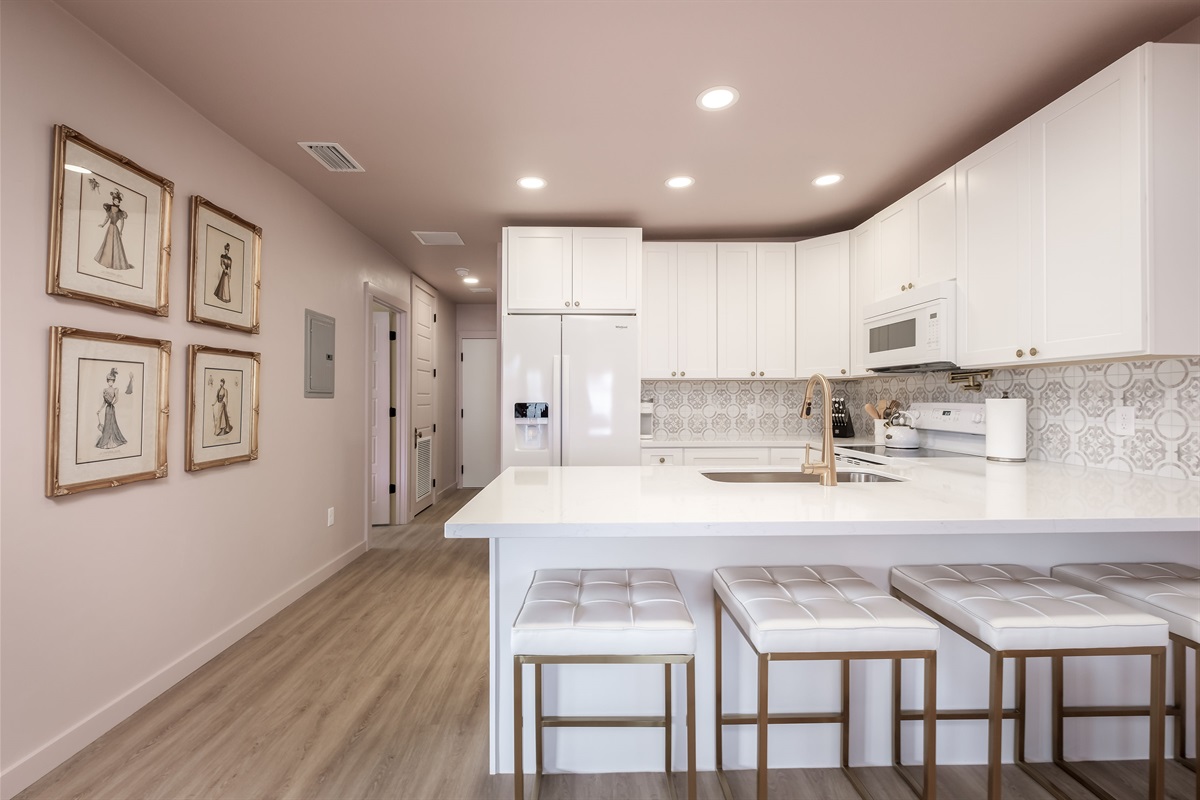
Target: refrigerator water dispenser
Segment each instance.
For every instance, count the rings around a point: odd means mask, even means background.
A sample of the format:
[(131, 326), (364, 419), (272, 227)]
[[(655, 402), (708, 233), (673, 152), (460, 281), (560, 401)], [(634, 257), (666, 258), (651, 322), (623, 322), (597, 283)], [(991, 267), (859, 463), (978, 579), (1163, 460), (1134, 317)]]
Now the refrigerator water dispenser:
[(517, 450), (532, 451), (543, 451), (549, 449), (549, 427), (548, 404), (543, 402), (519, 402), (514, 404), (515, 445)]

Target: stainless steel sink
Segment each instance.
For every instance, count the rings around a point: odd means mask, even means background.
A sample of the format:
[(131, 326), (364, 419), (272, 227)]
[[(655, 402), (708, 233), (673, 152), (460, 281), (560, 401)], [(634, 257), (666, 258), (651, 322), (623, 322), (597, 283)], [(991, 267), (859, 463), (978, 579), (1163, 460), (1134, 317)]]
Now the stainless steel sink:
[[(819, 483), (819, 476), (798, 471), (737, 471), (719, 472), (702, 472), (706, 478), (714, 481), (736, 483)], [(839, 470), (836, 474), (838, 483), (869, 483), (900, 482), (904, 479), (880, 473), (854, 470)]]

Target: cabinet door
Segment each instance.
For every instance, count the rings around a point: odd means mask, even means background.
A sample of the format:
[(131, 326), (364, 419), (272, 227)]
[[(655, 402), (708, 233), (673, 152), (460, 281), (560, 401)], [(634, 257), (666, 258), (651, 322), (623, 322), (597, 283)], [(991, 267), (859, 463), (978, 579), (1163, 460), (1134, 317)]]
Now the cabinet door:
[(1140, 109), (1143, 95), (1141, 61), (1145, 54), (1141, 48), (1107, 68), (1031, 117), (1031, 161), (1033, 168), (1032, 345), (1039, 349), (1038, 357), (1058, 360), (1141, 351), (1144, 289), (1142, 219), (1142, 133)]
[(799, 467), (804, 465), (805, 461), (805, 449), (801, 447), (781, 448), (773, 447), (769, 449), (769, 465), (776, 466)]
[(641, 347), (641, 379), (660, 379), (678, 377), (676, 332), (677, 328), (677, 245), (673, 243), (645, 243), (643, 247), (642, 270), (642, 307), (640, 315)]
[(757, 377), (769, 379), (787, 379), (795, 377), (796, 355), (796, 298), (795, 243), (759, 243), (757, 249), (755, 324)]
[(915, 250), (913, 254), (915, 265), (913, 283), (920, 286), (955, 278), (956, 270), (956, 227), (955, 168), (950, 168), (912, 193), (910, 200), (915, 223), (914, 236)]
[(875, 301), (894, 296), (908, 289), (908, 284), (913, 282), (913, 252), (912, 233), (913, 221), (909, 198), (905, 197), (876, 216), (878, 240)]
[(815, 372), (837, 377), (849, 375), (850, 364), (850, 232), (817, 237), (796, 244), (797, 307), (805, 311), (797, 326), (796, 346), (797, 350), (796, 373), (798, 377), (809, 377)]
[(1029, 125), (1025, 121), (958, 163), (956, 173), (958, 210), (957, 327), (957, 363), (961, 366), (981, 366), (1017, 362), (1019, 350), (1025, 359), (1030, 346), (1030, 333), (1029, 146)]
[(746, 379), (757, 376), (755, 307), (756, 301), (756, 271), (757, 249), (754, 243), (717, 243), (717, 357), (718, 377), (726, 379)]
[(561, 313), (571, 307), (571, 282), (572, 232), (570, 228), (533, 228), (511, 227), (506, 230), (508, 238), (505, 269), (507, 303), (509, 311)]
[(570, 311), (584, 313), (633, 313), (637, 312), (639, 266), (641, 247), (641, 229), (619, 228), (575, 228), (572, 239), (572, 283), (573, 295)]
[(875, 301), (875, 289), (877, 250), (877, 233), (876, 220), (871, 219), (850, 232), (851, 262), (851, 329), (850, 334), (851, 356), (851, 375), (856, 376), (870, 375), (864, 366), (863, 319), (863, 307)]
[(677, 311), (677, 358), (679, 378), (708, 379), (717, 377), (717, 247), (715, 243), (679, 243), (678, 248), (677, 271), (678, 300)]

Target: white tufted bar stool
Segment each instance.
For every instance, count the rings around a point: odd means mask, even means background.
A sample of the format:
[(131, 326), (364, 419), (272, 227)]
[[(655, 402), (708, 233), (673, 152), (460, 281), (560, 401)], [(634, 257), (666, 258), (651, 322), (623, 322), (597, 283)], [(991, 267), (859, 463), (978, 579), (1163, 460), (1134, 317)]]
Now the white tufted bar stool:
[[(1196, 772), (1196, 761), (1186, 756), (1186, 650), (1191, 649), (1196, 656), (1195, 666), (1196, 684), (1200, 688), (1200, 569), (1177, 563), (1121, 563), (1117, 564), (1072, 564), (1055, 566), (1051, 571), (1052, 576), (1163, 618), (1168, 622), (1172, 646), (1174, 685), (1174, 703), (1165, 710), (1174, 716), (1176, 760)], [(1144, 707), (1130, 708), (1111, 708), (1115, 715), (1147, 715), (1150, 709)], [(1191, 708), (1196, 731), (1200, 731), (1200, 690)], [(1089, 709), (1068, 708), (1063, 711), (1065, 717), (1093, 715)], [(1056, 753), (1061, 749), (1061, 726), (1056, 731)], [(1195, 786), (1196, 798), (1200, 800), (1200, 774)]]
[[(723, 770), (723, 731), (725, 725), (750, 724), (757, 725), (757, 798), (767, 800), (767, 776), (768, 728), (770, 724), (833, 723), (841, 724), (841, 767), (860, 797), (869, 800), (870, 794), (849, 766), (850, 662), (854, 660), (890, 659), (896, 673), (901, 659), (922, 659), (924, 663), (925, 725), (923, 782), (919, 786), (900, 766), (899, 719), (895, 721), (893, 733), (894, 762), (901, 775), (919, 797), (930, 800), (936, 797), (935, 752), (936, 651), (940, 633), (936, 624), (910, 609), (846, 567), (839, 566), (723, 567), (713, 572), (715, 613), (716, 767), (725, 800), (733, 797)], [(841, 707), (839, 712), (804, 714), (768, 714), (768, 666), (773, 661), (841, 661)], [(727, 613), (752, 649), (757, 659), (757, 709), (755, 714), (724, 714), (722, 704), (722, 612)]]
[[(1063, 706), (1062, 659), (1067, 656), (1149, 655), (1151, 662), (1149, 688), (1150, 710), (1148, 798), (1159, 800), (1163, 797), (1165, 652), (1168, 639), (1167, 622), (1106, 597), (1020, 565), (902, 565), (891, 568), (891, 592), (990, 654), (989, 699), (988, 709), (938, 711), (937, 719), (988, 719), (987, 798), (997, 800), (1001, 797), (1001, 732), (1003, 719), (1014, 719), (1014, 761), (1055, 798), (1068, 798), (1062, 789), (1028, 764), (1025, 758), (1025, 688), (1026, 658), (1052, 658), (1054, 727), (1060, 727)], [(1110, 794), (1062, 758), (1060, 747), (1053, 756), (1056, 764), (1096, 796), (1112, 800)], [(1004, 659), (1015, 660), (1015, 707), (1009, 711), (1002, 706)]]
[[(665, 737), (665, 766), (671, 798), (675, 796), (672, 774), (671, 665), (686, 664), (687, 787), (689, 800), (696, 799), (694, 660), (696, 637), (695, 625), (670, 569), (551, 569), (537, 570), (512, 628), (514, 727), (514, 793), (516, 800), (524, 800), (524, 777), (522, 700), (523, 664), (534, 664), (535, 698), (535, 774), (532, 798), (538, 798), (543, 767), (542, 742), (544, 727), (664, 727)], [(664, 664), (664, 715), (658, 716), (605, 717), (601, 716), (544, 716), (542, 712), (542, 667), (546, 664)]]

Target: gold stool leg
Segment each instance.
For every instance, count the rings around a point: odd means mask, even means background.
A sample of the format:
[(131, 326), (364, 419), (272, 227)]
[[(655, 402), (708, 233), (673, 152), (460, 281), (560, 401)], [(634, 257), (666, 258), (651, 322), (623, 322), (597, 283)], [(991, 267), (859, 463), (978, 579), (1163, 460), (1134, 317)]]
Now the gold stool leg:
[(768, 794), (767, 766), (768, 744), (768, 686), (769, 660), (767, 655), (763, 654), (758, 656), (757, 738), (757, 800), (767, 800)]
[(689, 800), (697, 800), (696, 745), (695, 692), (695, 658), (693, 657), (686, 662), (686, 707), (688, 775), (687, 779)]
[(1151, 655), (1150, 727), (1149, 744), (1149, 790), (1148, 797), (1152, 800), (1163, 800), (1165, 777), (1164, 773), (1165, 705), (1165, 667), (1166, 655), (1164, 647)]
[(990, 660), (988, 720), (987, 800), (1000, 800), (1002, 796), (1001, 763), (1001, 740), (1003, 716), (1003, 684), (1004, 658), (998, 653), (991, 653)]
[(664, 663), (664, 714), (665, 770), (669, 782), (673, 788), (672, 764), (672, 710), (671, 663)]
[(924, 738), (923, 753), (924, 757), (923, 800), (936, 800), (937, 783), (936, 778), (936, 688), (937, 658), (936, 651), (932, 651), (924, 660), (925, 679), (924, 684), (923, 734)]
[(514, 771), (513, 769), (514, 796), (515, 800), (524, 800), (523, 743), (522, 698), (522, 665), (519, 657), (514, 657), (513, 666), (513, 695), (514, 701), (513, 718), (514, 726), (513, 747)]
[(537, 663), (534, 670), (535, 706), (535, 765), (534, 782), (531, 800), (538, 800), (540, 793), (540, 784), (543, 773), (543, 745), (544, 731), (543, 714), (542, 663)]

